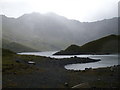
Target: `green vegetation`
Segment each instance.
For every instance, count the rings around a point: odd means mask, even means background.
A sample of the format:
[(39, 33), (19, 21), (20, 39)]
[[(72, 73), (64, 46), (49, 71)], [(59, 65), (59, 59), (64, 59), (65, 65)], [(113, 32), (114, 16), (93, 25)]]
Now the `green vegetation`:
[(2, 54), (3, 58), (5, 56), (10, 56), (15, 54), (15, 52), (13, 52), (7, 49), (3, 49), (2, 47)]
[[(3, 38), (2, 43), (2, 82), (3, 88), (70, 88), (74, 86), (75, 85), (82, 83), (88, 83), (91, 88), (94, 87), (120, 87), (120, 83), (118, 81), (118, 73), (120, 69), (120, 66), (115, 66), (111, 72), (110, 67), (104, 68), (86, 70), (80, 71), (82, 70), (76, 71), (71, 71), (64, 69), (64, 65), (81, 62), (82, 63), (87, 63), (86, 58), (85, 60), (80, 58), (79, 59), (76, 57), (68, 59), (58, 59), (46, 57), (39, 56), (25, 55), (17, 55), (16, 52), (22, 52), (42, 50), (58, 50), (72, 43), (82, 44), (89, 41), (105, 35), (109, 33), (117, 33), (117, 29), (116, 25), (119, 24), (116, 22), (118, 18), (114, 18), (109, 20), (104, 20), (96, 22), (88, 23), (83, 23), (73, 20), (69, 20), (64, 17), (62, 17), (57, 15), (53, 16), (59, 18), (52, 18), (48, 15), (43, 16), (45, 15), (36, 14), (32, 13), (34, 14), (27, 14), (15, 19), (16, 18), (7, 18), (9, 17), (2, 16), (2, 27), (3, 31), (2, 34)], [(91, 54), (116, 53), (118, 48), (117, 47), (117, 36), (115, 35), (110, 35), (112, 36), (105, 37), (100, 39), (86, 44), (82, 46), (72, 45), (65, 50), (64, 49), (61, 53), (60, 51), (59, 54), (84, 54), (89, 53)], [(31, 61), (35, 62), (35, 65), (28, 64), (28, 61)], [(65, 84), (67, 81), (68, 85), (66, 86)], [(90, 61), (88, 62), (92, 62), (94, 61)], [(82, 34), (84, 33), (85, 35)]]
[(66, 54), (71, 55), (74, 54), (72, 55), (81, 54), (111, 54), (118, 53), (118, 42), (120, 39), (119, 40), (120, 35), (111, 35), (104, 37), (97, 40), (92, 41), (83, 45), (83, 46), (72, 45), (70, 46), (66, 49), (56, 53), (53, 55), (68, 55)]
[(90, 42), (80, 47), (83, 53), (84, 52), (89, 52), (87, 53), (91, 52), (89, 53), (96, 53), (94, 54), (99, 53), (104, 53), (102, 54), (107, 53), (118, 53), (118, 43), (120, 35), (111, 35), (104, 37), (100, 39)]
[(117, 28), (118, 22), (118, 18), (116, 17), (111, 19), (107, 19), (99, 21), (93, 22), (80, 22), (76, 20), (70, 20), (62, 16), (60, 16), (56, 14), (48, 15), (50, 14), (45, 15), (38, 13), (32, 13), (30, 14), (25, 14), (18, 18), (12, 18), (1, 15), (2, 19), (2, 38), (14, 42), (21, 44), (28, 47), (32, 48), (36, 50), (45, 51), (55, 50), (59, 50), (66, 47), (72, 43), (79, 45), (81, 45), (92, 40), (102, 37), (109, 34), (117, 34), (118, 32), (118, 26)]
[(34, 49), (33, 49), (18, 43), (6, 40), (7, 39), (3, 39), (2, 42), (2, 47), (6, 49), (8, 49), (15, 52), (29, 52), (32, 51), (30, 52), (34, 51), (38, 51)]
[[(118, 74), (120, 66), (117, 66), (113, 67), (113, 71), (109, 71), (111, 67), (95, 69), (86, 70), (82, 71), (69, 71), (65, 69), (64, 68), (64, 62), (68, 63), (70, 63), (66, 61), (70, 61), (69, 59), (65, 59), (59, 60), (58, 59), (45, 57), (28, 55), (17, 55), (13, 52), (9, 50), (5, 49), (3, 49), (2, 68), (2, 72), (3, 76), (2, 79), (3, 88), (70, 88), (77, 84), (88, 83), (88, 85), (91, 87), (89, 88), (98, 87), (120, 87), (118, 80)], [(36, 62), (36, 65), (28, 65), (26, 62), (28, 61), (32, 61)], [(69, 83), (68, 84), (68, 86), (65, 85), (65, 82)], [(20, 62), (16, 62), (16, 60), (20, 60)], [(74, 60), (71, 60), (75, 62), (74, 58), (71, 58)]]
[(15, 72), (15, 74), (20, 73), (27, 73), (32, 71), (36, 68), (32, 66), (31, 68), (29, 65), (28, 65), (24, 63), (18, 62), (16, 62), (16, 61), (19, 56), (21, 60), (23, 58), (21, 57), (18, 55), (17, 55), (13, 52), (7, 49), (2, 49), (2, 70), (3, 74), (8, 73), (14, 74)]

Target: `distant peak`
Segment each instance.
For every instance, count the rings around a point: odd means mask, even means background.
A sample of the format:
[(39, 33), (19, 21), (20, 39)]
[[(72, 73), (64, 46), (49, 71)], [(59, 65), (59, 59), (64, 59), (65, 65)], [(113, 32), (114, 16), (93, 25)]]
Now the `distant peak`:
[(52, 15), (57, 15), (57, 14), (53, 12), (49, 12), (45, 14)]
[(31, 12), (33, 13), (28, 13), (23, 15), (18, 18), (22, 18), (31, 17), (33, 18), (34, 16), (35, 18), (41, 16), (43, 14), (36, 12)]
[(67, 19), (67, 18), (61, 15), (57, 14), (53, 12), (49, 12), (43, 15), (47, 16), (52, 17), (59, 19), (57, 18), (63, 19)]
[(77, 46), (79, 45), (73, 44), (70, 46)]
[(112, 34), (109, 36), (116, 36), (118, 35)]
[(41, 14), (38, 12), (33, 12), (30, 14)]
[(76, 48), (74, 47), (80, 47), (77, 45), (73, 44), (68, 47)]
[(2, 14), (3, 15), (0, 15), (1, 16), (6, 17), (6, 16)]

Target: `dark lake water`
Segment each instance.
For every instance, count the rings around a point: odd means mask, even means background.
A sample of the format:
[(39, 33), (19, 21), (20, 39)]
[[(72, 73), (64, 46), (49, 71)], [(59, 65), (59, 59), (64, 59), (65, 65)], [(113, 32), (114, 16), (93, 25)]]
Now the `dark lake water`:
[(115, 54), (116, 55), (55, 55), (55, 56), (51, 54), (53, 54), (58, 51), (47, 51), (45, 52), (27, 52), (19, 53), (17, 54), (25, 55), (29, 55), (44, 56), (48, 57), (61, 58), (68, 58), (76, 56), (79, 57), (89, 57), (95, 59), (99, 59), (97, 58), (101, 59), (101, 61), (97, 62), (82, 64), (77, 63), (79, 64), (71, 64), (63, 66), (67, 69), (72, 70), (84, 70), (86, 68), (91, 68), (89, 67), (94, 68), (107, 67), (111, 66), (118, 65), (119, 61), (118, 62), (119, 55)]

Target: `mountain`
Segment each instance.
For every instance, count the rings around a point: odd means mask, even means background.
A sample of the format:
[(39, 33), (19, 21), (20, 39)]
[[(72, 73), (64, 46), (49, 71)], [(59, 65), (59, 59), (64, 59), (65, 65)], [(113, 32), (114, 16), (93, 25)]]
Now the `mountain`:
[(3, 15), (1, 15), (2, 17), (2, 33), (3, 39), (6, 39), (29, 47), (35, 49), (42, 51), (55, 50), (59, 50), (66, 47), (71, 44), (73, 43), (75, 44), (82, 45), (87, 42), (97, 39), (106, 35), (114, 34), (118, 34), (118, 27), (117, 29), (118, 23), (118, 18), (107, 19), (99, 21), (93, 22), (82, 22), (75, 20), (71, 20), (59, 15), (52, 13), (43, 14), (37, 13), (32, 13), (30, 14), (25, 14), (18, 18), (10, 18)]
[(20, 52), (29, 52), (38, 51), (34, 49), (33, 49), (18, 43), (9, 41), (4, 39), (2, 41), (2, 48), (11, 50), (12, 51), (17, 53)]
[(109, 54), (118, 53), (118, 42), (120, 39), (120, 35), (110, 35), (105, 37), (92, 41), (87, 43), (81, 46), (73, 45), (69, 46), (67, 49), (63, 50), (61, 50), (61, 51), (54, 54), (55, 55), (72, 55), (87, 54)]
[[(10, 56), (11, 55), (16, 53), (7, 49), (2, 48), (2, 56)], [(1, 48), (0, 47), (0, 49), (1, 49)]]

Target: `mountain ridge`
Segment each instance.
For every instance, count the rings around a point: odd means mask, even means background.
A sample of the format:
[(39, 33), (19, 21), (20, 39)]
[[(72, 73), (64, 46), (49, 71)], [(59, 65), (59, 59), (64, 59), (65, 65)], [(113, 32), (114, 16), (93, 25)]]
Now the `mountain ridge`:
[(106, 36), (101, 38), (87, 43), (81, 46), (73, 45), (71, 45), (64, 50), (62, 50), (54, 54), (55, 55), (75, 55), (79, 54), (77, 55), (82, 54), (112, 54), (120, 52), (118, 50), (118, 42), (120, 39), (120, 35), (108, 35), (110, 36)]
[(21, 52), (29, 52), (38, 51), (36, 50), (31, 48), (18, 43), (10, 41), (3, 39), (2, 42), (2, 47), (3, 49), (7, 49), (16, 53)]
[(36, 49), (42, 51), (59, 50), (66, 47), (72, 43), (79, 44), (77, 45), (82, 45), (87, 42), (94, 40), (106, 35), (113, 34), (118, 34), (117, 27), (118, 21), (117, 19), (119, 18), (114, 18), (106, 20), (96, 22), (88, 23), (83, 23), (76, 20), (71, 20), (58, 15), (51, 16), (42, 14), (42, 16), (38, 14), (32, 13), (32, 16), (31, 14), (27, 14), (27, 16), (23, 16), (18, 18), (9, 18), (5, 16), (2, 16), (2, 20), (3, 38), (9, 40), (22, 44), (31, 48)]

